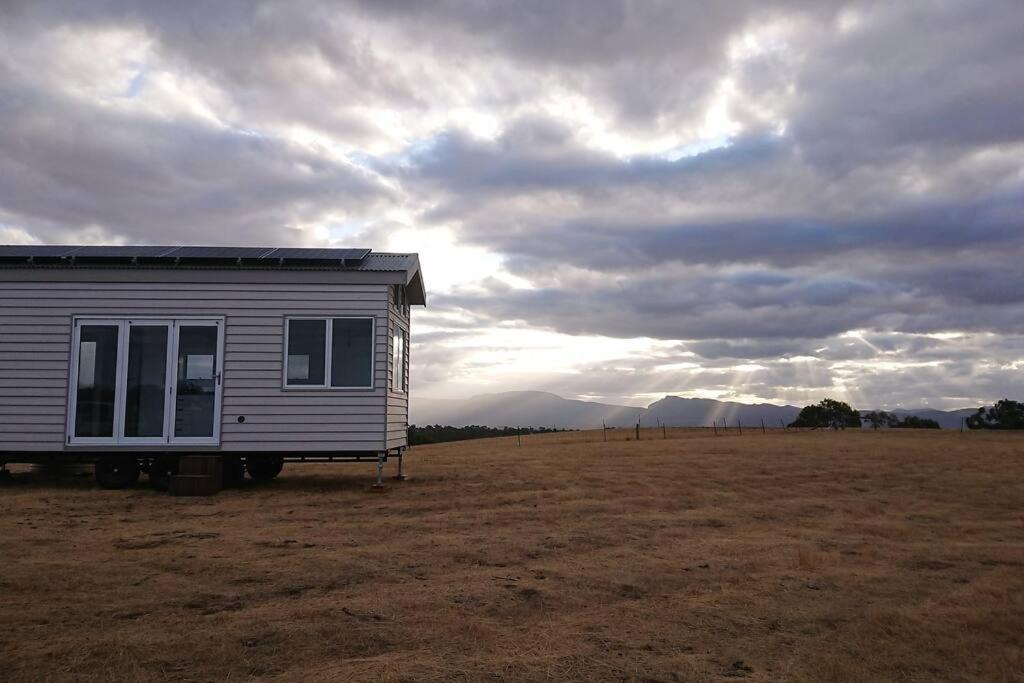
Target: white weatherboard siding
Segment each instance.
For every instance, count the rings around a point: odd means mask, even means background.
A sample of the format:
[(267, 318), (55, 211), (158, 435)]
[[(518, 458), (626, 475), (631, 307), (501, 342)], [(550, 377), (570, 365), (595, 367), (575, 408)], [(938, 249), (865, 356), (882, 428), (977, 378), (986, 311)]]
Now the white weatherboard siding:
[[(388, 348), (387, 405), (387, 448), (394, 448), (407, 446), (408, 438), (408, 402), (409, 386), (404, 392), (392, 391), (392, 374), (397, 370), (393, 367), (392, 358), (393, 331), (396, 325), (402, 327), (407, 333), (406, 343), (405, 366), (404, 371), (408, 378), (408, 365), (411, 352), (409, 332), (410, 328), (410, 319), (393, 306), (389, 305), (388, 326)], [(393, 298), (393, 288), (389, 288), (389, 297)]]
[[(308, 273), (269, 272), (258, 274), (274, 282), (253, 282), (252, 274), (245, 274), (246, 282), (230, 282), (234, 273), (193, 271), (191, 275), (177, 272), (162, 279), (158, 271), (122, 271), (120, 278), (107, 271), (76, 271), (76, 282), (64, 271), (52, 281), (28, 281), (17, 276), (20, 271), (0, 271), (0, 450), (49, 451), (65, 449), (69, 359), (73, 316), (143, 317), (170, 316), (190, 317), (222, 316), (226, 319), (221, 449), (225, 451), (311, 451), (382, 450), (398, 431), (399, 412), (388, 416), (390, 344), (389, 286), (363, 277), (351, 282), (311, 282)], [(282, 390), (284, 316), (373, 316), (376, 322), (374, 385), (373, 390)]]

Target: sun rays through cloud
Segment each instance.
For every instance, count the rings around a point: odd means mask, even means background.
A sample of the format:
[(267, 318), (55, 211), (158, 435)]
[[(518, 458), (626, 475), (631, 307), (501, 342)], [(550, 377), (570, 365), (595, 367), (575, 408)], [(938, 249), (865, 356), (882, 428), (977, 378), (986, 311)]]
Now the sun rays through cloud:
[[(641, 405), (666, 395), (799, 404), (831, 395), (867, 407), (962, 407), (1020, 394), (1024, 315), (1024, 198), (1022, 101), (1024, 12), (1012, 1), (928, 5), (736, 3), (697, 10), (690, 3), (543, 3), (515, 9), (501, 3), (292, 3), (226, 1), (195, 12), (157, 2), (114, 4), (15, 3), (0, 10), (0, 243), (193, 243), (346, 246), (421, 253), (431, 306), (418, 316), (412, 356), (414, 388), (441, 398), (516, 387)], [(929, 41), (906, 40), (926, 29)]]

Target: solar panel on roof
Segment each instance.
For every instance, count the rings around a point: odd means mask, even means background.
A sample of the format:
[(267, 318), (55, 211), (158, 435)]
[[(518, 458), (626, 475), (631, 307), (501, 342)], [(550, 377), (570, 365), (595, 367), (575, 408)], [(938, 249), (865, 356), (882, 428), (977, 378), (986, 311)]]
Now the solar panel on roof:
[(84, 246), (77, 249), (73, 254), (77, 258), (149, 258), (160, 257), (177, 248), (176, 247), (158, 246), (119, 246), (115, 247), (105, 246)]
[(269, 248), (259, 247), (232, 247), (210, 246), (185, 246), (177, 249), (167, 256), (178, 258), (221, 259), (252, 258), (259, 258), (269, 251)]
[(330, 267), (357, 270), (394, 271), (419, 267), (414, 256), (403, 254), (375, 254), (364, 248), (293, 248), (210, 246), (179, 246), (133, 245), (121, 246), (26, 245), (0, 245), (0, 262), (22, 264), (29, 261), (45, 266), (66, 265), (132, 265), (155, 266), (165, 265), (218, 266), (237, 261), (237, 266), (253, 266)]
[(13, 257), (17, 258), (40, 257), (50, 257), (55, 258), (63, 256), (73, 252), (82, 247), (77, 247), (54, 245), (5, 245), (0, 247), (0, 257)]
[(278, 248), (264, 258), (310, 260), (360, 260), (370, 253), (370, 249), (332, 248)]
[(95, 258), (174, 258), (219, 259), (252, 258), (311, 260), (358, 260), (366, 257), (372, 250), (357, 248), (286, 248), (219, 246), (154, 246), (144, 245), (110, 246), (24, 245), (0, 245), (0, 257), (50, 257), (55, 258), (72, 256)]

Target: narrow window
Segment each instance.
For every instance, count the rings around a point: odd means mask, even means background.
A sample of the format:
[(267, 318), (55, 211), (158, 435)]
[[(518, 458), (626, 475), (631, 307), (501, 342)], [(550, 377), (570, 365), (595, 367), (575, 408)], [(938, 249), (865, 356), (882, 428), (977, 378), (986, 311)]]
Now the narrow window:
[(369, 318), (337, 318), (332, 320), (331, 359), (331, 386), (335, 388), (364, 388), (372, 386), (373, 361), (373, 320)]
[(408, 317), (408, 307), (407, 288), (403, 285), (393, 285), (393, 305), (398, 312), (407, 317)]
[(310, 320), (294, 319), (288, 321), (288, 340), (286, 378), (286, 386), (324, 386), (326, 373), (327, 320)]
[(406, 362), (407, 362), (407, 334), (405, 330), (397, 326), (394, 328), (392, 350), (392, 390), (397, 391), (406, 391), (407, 387)]

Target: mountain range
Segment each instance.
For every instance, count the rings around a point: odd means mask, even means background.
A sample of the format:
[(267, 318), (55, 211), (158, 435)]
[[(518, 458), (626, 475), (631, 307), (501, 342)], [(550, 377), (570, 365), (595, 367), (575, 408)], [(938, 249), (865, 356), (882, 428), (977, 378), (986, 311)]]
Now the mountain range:
[[(627, 406), (563, 398), (552, 393), (537, 391), (517, 391), (477, 395), (467, 399), (414, 399), (410, 418), (415, 425), (438, 424), (455, 426), (482, 425), (494, 427), (511, 426), (551, 426), (561, 428), (595, 428), (604, 424), (610, 427), (630, 427), (638, 422), (645, 427), (661, 424), (684, 427), (710, 426), (713, 421), (758, 426), (764, 421), (766, 426), (775, 427), (792, 422), (801, 410), (797, 406), (768, 404), (749, 404), (708, 399), (667, 396), (645, 407)], [(935, 420), (944, 428), (959, 428), (962, 418), (976, 412), (976, 408), (947, 411), (923, 408), (919, 409), (888, 411), (900, 416), (912, 415)]]

